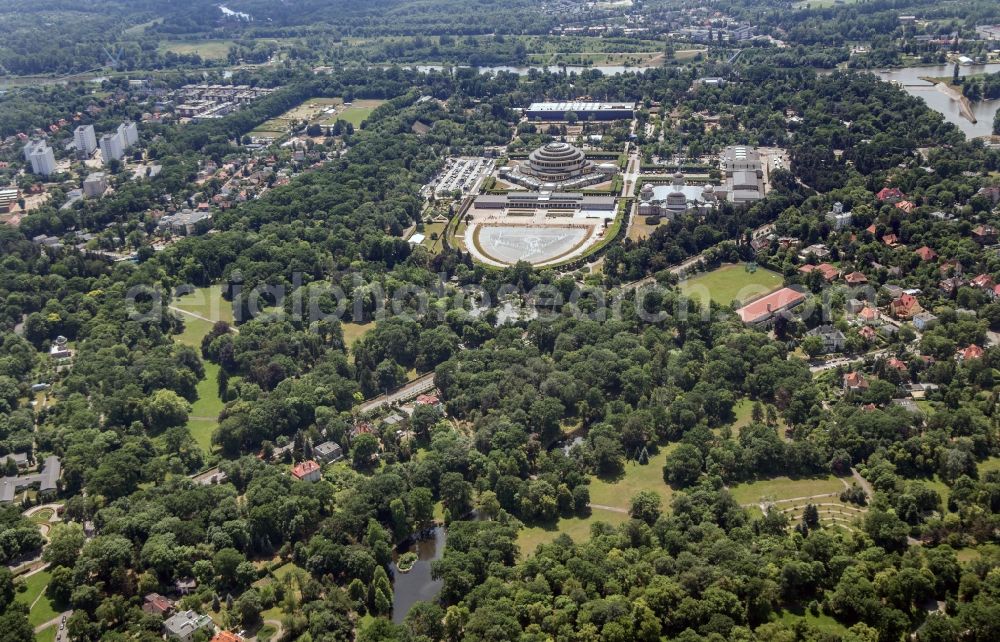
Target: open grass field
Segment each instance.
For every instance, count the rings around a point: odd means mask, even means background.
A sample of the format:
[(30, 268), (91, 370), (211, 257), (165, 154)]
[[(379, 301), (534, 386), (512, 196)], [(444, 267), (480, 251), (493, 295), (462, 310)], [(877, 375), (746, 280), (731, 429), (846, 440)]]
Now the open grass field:
[[(187, 315), (182, 315), (186, 330), (175, 338), (179, 343), (191, 346), (200, 351), (201, 340), (211, 329), (215, 321), (222, 320), (233, 324), (233, 314), (231, 305), (221, 297), (221, 285), (213, 285), (206, 288), (200, 288), (190, 294), (180, 297), (172, 304), (179, 309), (210, 319), (211, 321)], [(217, 418), (225, 405), (218, 393), (217, 381), (219, 365), (204, 360), (205, 376), (197, 385), (198, 398), (192, 405), (188, 426), (191, 435), (206, 454), (212, 451), (211, 436), (217, 425)]]
[(35, 642), (55, 642), (58, 629), (58, 625), (53, 625), (45, 628), (35, 634)]
[(613, 510), (594, 508), (589, 516), (562, 518), (550, 524), (536, 525), (522, 529), (518, 536), (518, 545), (523, 555), (531, 555), (539, 544), (551, 542), (563, 532), (578, 542), (589, 539), (591, 525), (599, 521), (617, 525), (627, 522), (629, 517), (627, 512), (631, 498), (641, 490), (652, 490), (660, 494), (662, 510), (668, 511), (673, 491), (662, 479), (662, 469), (668, 454), (677, 444), (670, 444), (651, 457), (648, 464), (640, 465), (634, 462), (628, 462), (622, 475), (615, 479), (593, 479), (590, 485), (591, 504), (619, 509)]
[(375, 328), (375, 321), (363, 324), (351, 323), (341, 323), (342, 331), (345, 344), (349, 349), (368, 332)]
[(627, 522), (630, 517), (625, 513), (620, 513), (602, 510), (593, 510), (590, 516), (584, 517), (573, 517), (559, 519), (557, 523), (523, 528), (518, 535), (517, 543), (523, 556), (531, 556), (539, 545), (552, 542), (561, 534), (566, 533), (576, 542), (586, 541), (590, 536), (592, 523), (604, 522), (615, 526)]
[(174, 299), (172, 305), (178, 309), (202, 316), (215, 321), (221, 320), (233, 324), (233, 317), (232, 304), (222, 297), (222, 287), (219, 283), (207, 287), (199, 288), (190, 293)]
[(22, 579), (27, 588), (24, 592), (16, 592), (14, 599), (30, 608), (29, 621), (32, 626), (36, 627), (57, 617), (59, 612), (53, 607), (51, 600), (43, 593), (51, 579), (51, 573), (47, 571), (41, 571)]
[(1000, 471), (1000, 457), (992, 457), (988, 459), (978, 463), (978, 472), (981, 477), (989, 472)]
[(805, 609), (798, 608), (794, 610), (783, 610), (777, 619), (792, 628), (798, 620), (804, 620), (809, 624), (822, 632), (838, 635), (843, 635), (847, 629), (840, 623), (830, 616), (822, 613), (818, 615), (814, 615)]
[(761, 268), (752, 273), (748, 272), (742, 264), (732, 264), (722, 266), (712, 271), (699, 274), (678, 284), (683, 294), (704, 304), (708, 299), (724, 307), (734, 300), (741, 302), (756, 298), (779, 289), (783, 283), (783, 277), (775, 272)]
[(331, 124), (335, 119), (328, 110), (333, 109), (340, 109), (343, 104), (342, 98), (334, 98), (319, 97), (309, 99), (274, 118), (268, 120), (254, 128), (250, 134), (252, 136), (282, 135), (288, 133), (292, 125), (305, 121), (311, 124), (316, 123)]
[(234, 40), (222, 39), (220, 40), (174, 40), (161, 42), (159, 49), (160, 53), (172, 52), (179, 55), (186, 55), (197, 54), (206, 60), (221, 60), (227, 58), (230, 48), (235, 45)]
[[(423, 233), (425, 237), (420, 245), (426, 248), (433, 253), (438, 253), (443, 249), (442, 240), (447, 223), (430, 223), (425, 225)], [(437, 240), (431, 238), (433, 234), (437, 234)]]
[(729, 490), (738, 503), (743, 504), (758, 503), (763, 498), (775, 501), (832, 493), (840, 493), (845, 487), (839, 478), (831, 475), (826, 477), (792, 479), (787, 477), (780, 477), (732, 486)]
[(669, 444), (651, 457), (646, 465), (641, 465), (633, 461), (626, 463), (623, 475), (619, 478), (612, 480), (596, 478), (590, 484), (591, 503), (628, 509), (631, 498), (641, 490), (652, 490), (661, 495), (661, 506), (666, 511), (669, 507), (673, 490), (664, 482), (662, 470), (668, 454), (676, 448), (678, 444)]
[(373, 111), (386, 101), (371, 99), (358, 99), (347, 105), (343, 109), (339, 109), (335, 115), (323, 123), (331, 125), (338, 120), (343, 120), (357, 127), (370, 116)]

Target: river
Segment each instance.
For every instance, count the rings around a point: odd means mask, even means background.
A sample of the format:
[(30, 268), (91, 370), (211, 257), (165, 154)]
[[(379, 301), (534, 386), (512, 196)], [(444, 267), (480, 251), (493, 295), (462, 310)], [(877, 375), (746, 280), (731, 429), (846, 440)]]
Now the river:
[(431, 562), (440, 558), (444, 550), (447, 537), (444, 527), (438, 526), (433, 529), (433, 537), (418, 542), (406, 549), (417, 553), (419, 559), (408, 573), (400, 573), (394, 566), (393, 591), (393, 623), (401, 623), (412, 606), (419, 601), (431, 601), (435, 600), (442, 586), (442, 581), (431, 578)]
[[(921, 80), (920, 76), (933, 77), (951, 77), (955, 65), (921, 66), (875, 72), (881, 79), (900, 83), (907, 93), (923, 99), (929, 107), (943, 114), (947, 120), (961, 129), (968, 138), (991, 135), (994, 117), (1000, 106), (1000, 99), (975, 102), (971, 105), (973, 113), (978, 122), (974, 123), (962, 116), (959, 102), (929, 82)], [(961, 76), (976, 74), (1000, 72), (1000, 62), (991, 64), (960, 66), (959, 71)]]

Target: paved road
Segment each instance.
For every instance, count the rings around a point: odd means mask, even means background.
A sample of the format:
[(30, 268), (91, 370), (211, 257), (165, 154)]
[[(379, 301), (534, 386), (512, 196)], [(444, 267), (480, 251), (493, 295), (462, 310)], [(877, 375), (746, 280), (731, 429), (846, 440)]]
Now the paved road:
[(359, 410), (362, 414), (368, 413), (386, 405), (410, 399), (429, 390), (433, 389), (434, 385), (434, 373), (431, 372), (416, 379), (406, 384), (401, 388), (391, 393), (387, 396), (383, 395), (367, 401), (360, 405)]
[(64, 617), (68, 619), (72, 613), (72, 609), (61, 613), (51, 620), (35, 627), (34, 632), (38, 633), (44, 629), (53, 626), (57, 627), (57, 633), (56, 638), (57, 640), (64, 639), (68, 640), (68, 635), (65, 635), (65, 629), (62, 630), (62, 634), (60, 634), (58, 627)]

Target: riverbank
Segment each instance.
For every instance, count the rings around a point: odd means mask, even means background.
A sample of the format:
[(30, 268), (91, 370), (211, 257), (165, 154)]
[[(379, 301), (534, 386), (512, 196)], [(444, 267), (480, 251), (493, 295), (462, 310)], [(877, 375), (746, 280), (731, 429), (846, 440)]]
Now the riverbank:
[[(942, 82), (938, 82), (934, 87), (948, 95), (948, 97), (957, 102), (963, 118), (974, 124), (978, 122), (976, 115), (972, 108), (972, 102), (962, 93), (947, 83)], [(929, 77), (923, 79), (933, 82)]]

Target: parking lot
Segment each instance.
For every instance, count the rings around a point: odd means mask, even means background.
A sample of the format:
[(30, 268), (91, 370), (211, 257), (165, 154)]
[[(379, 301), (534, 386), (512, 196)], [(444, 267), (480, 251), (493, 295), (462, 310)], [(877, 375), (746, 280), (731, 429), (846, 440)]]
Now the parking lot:
[(484, 179), (494, 170), (494, 160), (476, 157), (447, 158), (445, 167), (435, 182), (431, 184), (436, 195), (444, 195), (459, 192), (466, 194), (475, 193)]

